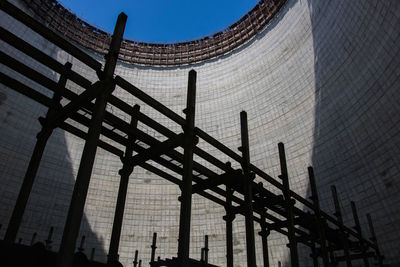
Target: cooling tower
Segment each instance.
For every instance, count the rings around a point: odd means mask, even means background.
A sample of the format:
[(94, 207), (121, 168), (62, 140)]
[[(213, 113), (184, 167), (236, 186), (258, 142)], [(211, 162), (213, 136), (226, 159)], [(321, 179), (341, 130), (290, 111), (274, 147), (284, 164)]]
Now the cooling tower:
[[(322, 209), (331, 215), (335, 212), (330, 187), (336, 185), (345, 222), (351, 228), (354, 224), (349, 201), (356, 202), (364, 236), (369, 237), (367, 212), (372, 216), (380, 248), (388, 266), (400, 266), (400, 2), (396, 0), (378, 1), (347, 1), (289, 0), (275, 2), (282, 4), (273, 17), (230, 44), (222, 44), (218, 52), (203, 46), (208, 39), (180, 45), (190, 47), (192, 52), (180, 57), (173, 51), (179, 44), (163, 46), (141, 43), (131, 43), (143, 49), (123, 51), (115, 73), (183, 117), (186, 100), (188, 73), (193, 68), (197, 73), (196, 125), (235, 152), (240, 145), (240, 111), (247, 110), (251, 163), (278, 180), (280, 173), (278, 142), (285, 143), (291, 189), (306, 199), (311, 195), (307, 166), (313, 166)], [(150, 262), (152, 232), (158, 233), (156, 255), (162, 258), (176, 256), (178, 245), (180, 190), (178, 186), (140, 167), (135, 167), (129, 182), (119, 252), (121, 264), (131, 266), (136, 249), (144, 263)], [(36, 231), (38, 240), (46, 240), (50, 227), (54, 227), (52, 250), (58, 251), (85, 140), (57, 128), (48, 142), (17, 237), (27, 245)], [(4, 236), (41, 125), (38, 120), (48, 109), (0, 83), (0, 224), (0, 239)], [(86, 235), (85, 251), (88, 255), (95, 248), (94, 257), (97, 261), (106, 262), (120, 178), (118, 172), (122, 166), (121, 159), (100, 148), (97, 152), (79, 236)], [(225, 208), (197, 195), (193, 195), (190, 256), (199, 259), (205, 235), (209, 236), (209, 262), (226, 267)], [(94, 82), (97, 78), (97, 73), (1, 10), (0, 25), (62, 63), (72, 62), (72, 69)], [(291, 266), (287, 237), (273, 231), (268, 238), (270, 266)], [(246, 259), (245, 219), (238, 214), (233, 222), (234, 266), (247, 266)], [(78, 19), (72, 14), (51, 16), (46, 20), (34, 1), (9, 1), (46, 25), (61, 25)], [(130, 105), (139, 104), (142, 112), (178, 134), (183, 129), (118, 87), (113, 94)], [(73, 36), (53, 27), (54, 31), (79, 47), (104, 65), (103, 43), (90, 44), (91, 34)], [(56, 81), (60, 78), (57, 73), (29, 59), (21, 52), (2, 41), (0, 50)], [(1, 71), (50, 96), (50, 92), (2, 64)], [(255, 223), (257, 266), (263, 266), (260, 226)], [(300, 266), (311, 266), (310, 249), (299, 244)], [(225, 162), (232, 159), (200, 140), (209, 153)], [(108, 105), (108, 110), (126, 121), (131, 118), (125, 113)], [(72, 91), (79, 92), (78, 86), (71, 81), (66, 84)], [(150, 135), (160, 138), (160, 132), (148, 131)], [(271, 1), (260, 1), (259, 8)], [(277, 190), (265, 183), (266, 189)], [(362, 260), (352, 266), (362, 266)], [(139, 129), (148, 129), (139, 123)], [(235, 26), (243, 24), (244, 18)]]

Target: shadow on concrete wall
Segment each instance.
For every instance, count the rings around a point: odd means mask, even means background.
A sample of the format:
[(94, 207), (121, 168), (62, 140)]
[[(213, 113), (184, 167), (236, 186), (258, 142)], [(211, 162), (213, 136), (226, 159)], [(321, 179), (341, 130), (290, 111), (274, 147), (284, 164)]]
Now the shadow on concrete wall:
[[(57, 250), (60, 242), (74, 184), (74, 178), (65, 136), (62, 131), (57, 131), (49, 140), (28, 204), (18, 238), (22, 238), (22, 244), (29, 244), (33, 233), (37, 233), (37, 241), (43, 241), (47, 238), (50, 227), (54, 227), (53, 242), (53, 250)], [(2, 160), (0, 176), (3, 186), (0, 202), (7, 208), (1, 209), (0, 219), (3, 226), (3, 236), (17, 196), (35, 141), (35, 136), (39, 129), (39, 123), (31, 116), (37, 115), (36, 111), (20, 111), (24, 106), (9, 106), (6, 99), (1, 105), (2, 114), (6, 114), (0, 122), (2, 150)], [(90, 253), (92, 247), (96, 248), (95, 255), (98, 260), (105, 260), (106, 256), (102, 241), (98, 239), (84, 215), (82, 222), (80, 236), (86, 235), (86, 252)], [(12, 89), (2, 87), (0, 92), (3, 99), (16, 97), (14, 93), (8, 91)], [(17, 103), (29, 106), (38, 105), (30, 100), (18, 97)]]
[(308, 0), (311, 16), (315, 62), (315, 73), (316, 101), (314, 143), (312, 163), (314, 168), (323, 209), (333, 214), (333, 203), (330, 191), (330, 185), (336, 185), (342, 202), (342, 211), (345, 216), (345, 223), (349, 226), (354, 225), (349, 202), (353, 199), (358, 207), (359, 214), (365, 236), (370, 237), (365, 215), (370, 212), (374, 221), (379, 243), (388, 263), (399, 263), (400, 253), (398, 249), (400, 245), (400, 197), (398, 193), (400, 186), (400, 130), (398, 126), (400, 122), (400, 82), (399, 78), (400, 56), (399, 20), (393, 12), (400, 9), (399, 1), (387, 1), (383, 4), (372, 1), (328, 1)]
[[(68, 148), (67, 140), (64, 131), (56, 130), (48, 141), (43, 157), (18, 235), (17, 240), (21, 238), (23, 244), (30, 244), (33, 234), (37, 233), (36, 241), (43, 241), (47, 238), (50, 227), (54, 227), (52, 251), (57, 251), (60, 243), (74, 185), (75, 180), (71, 158)], [(36, 140), (36, 135), (41, 128), (37, 118), (44, 115), (48, 109), (25, 97), (0, 84), (0, 155), (1, 159), (0, 168), (0, 212), (1, 236), (4, 237), (5, 232)], [(89, 258), (92, 248), (95, 248), (95, 260), (106, 262), (106, 253), (103, 248), (103, 244), (89, 224), (85, 214), (82, 220), (80, 233), (77, 248), (82, 235), (86, 236), (85, 252)], [(58, 79), (54, 73), (45, 68), (36, 65), (36, 68), (49, 78)], [(30, 81), (21, 81), (35, 89), (40, 88)], [(53, 47), (49, 54), (57, 55), (59, 50)], [(19, 58), (28, 61), (26, 56), (17, 53)], [(48, 44), (44, 42), (42, 49), (48, 51)], [(6, 52), (8, 46), (2, 46), (2, 50)], [(42, 89), (47, 95), (51, 96), (48, 91)], [(2, 66), (2, 71), (6, 69)], [(80, 159), (80, 151), (78, 154)]]

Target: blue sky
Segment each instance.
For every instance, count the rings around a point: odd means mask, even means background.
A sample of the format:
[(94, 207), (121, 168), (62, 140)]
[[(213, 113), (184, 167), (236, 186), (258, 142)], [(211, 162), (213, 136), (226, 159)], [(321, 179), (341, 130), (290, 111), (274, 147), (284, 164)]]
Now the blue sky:
[(128, 15), (128, 19), (124, 37), (134, 40), (138, 40), (152, 42), (170, 42), (196, 39), (206, 35), (212, 34), (228, 26), (236, 21), (255, 6), (258, 0), (59, 0), (60, 3), (84, 20), (109, 32), (113, 31), (116, 19), (120, 12), (124, 12)]

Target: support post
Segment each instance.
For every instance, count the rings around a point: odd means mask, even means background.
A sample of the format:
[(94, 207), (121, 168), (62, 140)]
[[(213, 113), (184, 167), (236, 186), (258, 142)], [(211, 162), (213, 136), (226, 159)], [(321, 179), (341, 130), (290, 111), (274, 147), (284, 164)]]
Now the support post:
[(329, 253), (331, 263), (331, 267), (337, 267), (338, 264), (337, 264), (334, 252), (332, 249)]
[(361, 227), (359, 220), (355, 203), (352, 201), (351, 200), (351, 205), (353, 216), (353, 217), (355, 224), (355, 228), (357, 232), (359, 235), (359, 241), (361, 249), (362, 256), (364, 263), (365, 267), (369, 267), (370, 266), (367, 254), (366, 253), (365, 245), (363, 239)]
[(134, 259), (133, 263), (134, 267), (137, 267), (138, 261), (138, 250), (136, 250), (135, 253)]
[(291, 202), (291, 196), (289, 183), (287, 167), (286, 160), (284, 145), (283, 143), (278, 143), (280, 162), (281, 169), (281, 173), (280, 177), (283, 183), (283, 187), (282, 189), (285, 201), (286, 210), (286, 214), (288, 222), (288, 236), (289, 242), (288, 246), (290, 250), (291, 260), (292, 267), (299, 267), (299, 262), (297, 246), (297, 242), (295, 234), (294, 217), (293, 209), (293, 205)]
[[(123, 164), (123, 168), (119, 171), (120, 177), (120, 181), (118, 194), (114, 217), (111, 239), (109, 247), (108, 259), (108, 263), (116, 262), (119, 258), (118, 253), (121, 233), (123, 218), (128, 187), (129, 182), (129, 178), (133, 171), (134, 167), (133, 163), (130, 159), (132, 158), (133, 154), (133, 146), (136, 140), (135, 136), (132, 134), (128, 134), (128, 143), (125, 149), (125, 153), (121, 160)], [(138, 124), (137, 115), (140, 109), (140, 105), (133, 105), (133, 114), (131, 114), (131, 119), (130, 126), (132, 129), (136, 129)]]
[(90, 257), (90, 261), (93, 261), (94, 259), (95, 252), (95, 248), (92, 248), (91, 250)]
[(247, 114), (244, 110), (240, 113), (241, 131), (241, 145), (240, 150), (242, 153), (242, 161), (241, 163), (244, 175), (243, 187), (244, 193), (245, 216), (246, 236), (247, 263), (248, 267), (256, 267), (255, 241), (254, 232), (253, 210), (252, 203), (253, 202), (252, 195), (252, 180), (249, 169), (250, 163), (249, 143), (248, 128)]
[(311, 189), (312, 195), (311, 197), (313, 202), (314, 213), (315, 215), (317, 227), (319, 238), (320, 247), (322, 255), (323, 263), (324, 267), (330, 267), (329, 259), (329, 255), (326, 244), (326, 238), (324, 226), (324, 222), (322, 217), (321, 212), (318, 193), (315, 180), (314, 172), (312, 167), (308, 167), (308, 171)]
[(376, 254), (378, 261), (378, 265), (379, 267), (383, 267), (383, 256), (381, 255), (377, 240), (373, 224), (370, 214), (367, 214), (367, 218), (371, 235), (371, 239), (375, 245), (376, 249), (375, 247)]
[(85, 250), (84, 247), (85, 242), (86, 238), (84, 234), (81, 238), (80, 246), (79, 246), (78, 250), (79, 252), (83, 252)]
[(207, 266), (208, 263), (208, 250), (209, 252), (208, 243), (208, 235), (205, 235), (204, 248), (204, 261)]
[(344, 231), (344, 225), (339, 202), (336, 188), (333, 184), (333, 186), (331, 186), (332, 195), (334, 200), (335, 210), (335, 216), (336, 216), (339, 223), (339, 228), (341, 235), (342, 242), (344, 250), (344, 254), (347, 266), (348, 267), (352, 267), (351, 257), (350, 256), (349, 243), (346, 235)]
[(185, 136), (184, 141), (183, 178), (182, 176), (181, 193), (180, 201), (181, 199), (180, 216), (179, 232), (178, 249), (178, 256), (181, 266), (188, 266), (189, 262), (190, 231), (191, 217), (192, 191), (192, 180), (193, 158), (193, 153), (195, 138), (194, 130), (195, 120), (195, 109), (196, 87), (196, 78), (197, 74), (193, 69), (189, 73), (188, 83), (187, 104), (186, 108), (184, 111), (186, 115), (186, 120), (183, 128)]
[(270, 233), (269, 229), (267, 229), (266, 219), (265, 216), (261, 215), (261, 223), (260, 221), (261, 230), (259, 233), (262, 239), (263, 257), (264, 267), (269, 267), (269, 263), (268, 246), (268, 237)]
[(34, 245), (36, 241), (37, 234), (35, 231), (32, 237), (30, 245), (33, 246)]
[(315, 243), (316, 242), (312, 241), (311, 248), (312, 253), (311, 256), (313, 260), (313, 266), (315, 267), (319, 267), (318, 258), (317, 252), (316, 250)]
[(226, 186), (226, 203), (225, 207), (226, 211), (226, 216), (222, 217), (226, 222), (226, 245), (227, 255), (226, 253), (227, 261), (227, 267), (233, 267), (233, 237), (232, 230), (233, 232), (233, 227), (232, 223), (235, 217), (235, 216), (232, 212), (232, 202), (233, 190), (228, 186)]
[(59, 107), (62, 96), (72, 65), (71, 63), (67, 62), (64, 66), (64, 73), (62, 73), (58, 82), (57, 89), (54, 94), (52, 100), (52, 104), (47, 113), (41, 130), (37, 135), (37, 140), (22, 184), (20, 190), (17, 200), (12, 213), (4, 239), (6, 242), (13, 243), (15, 242), (18, 231), (20, 227), (25, 209), (34, 183), (47, 142), (53, 131), (53, 128), (47, 126), (46, 121), (48, 118), (54, 115)]
[(152, 249), (151, 254), (151, 259), (150, 263), (154, 262), (155, 258), (155, 252), (157, 247), (156, 244), (157, 237), (157, 233), (153, 233), (153, 238), (151, 248)]
[(54, 231), (54, 227), (50, 227), (49, 233), (47, 239), (45, 241), (45, 247), (47, 250), (51, 250), (52, 238), (53, 233)]
[(72, 263), (74, 251), (83, 213), (95, 157), (103, 119), (108, 99), (115, 87), (113, 80), (113, 76), (115, 69), (122, 40), (127, 17), (123, 12), (118, 17), (110, 47), (109, 53), (106, 57), (106, 61), (104, 71), (102, 76), (104, 84), (101, 92), (96, 99), (90, 124), (82, 155), (67, 217), (61, 242), (57, 267), (70, 267)]

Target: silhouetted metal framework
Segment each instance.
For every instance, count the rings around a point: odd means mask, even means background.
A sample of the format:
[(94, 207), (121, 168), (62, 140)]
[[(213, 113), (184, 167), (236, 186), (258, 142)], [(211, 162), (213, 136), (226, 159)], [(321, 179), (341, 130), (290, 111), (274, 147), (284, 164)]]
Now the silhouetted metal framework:
[[(383, 258), (380, 252), (370, 216), (367, 215), (372, 237), (368, 240), (362, 233), (354, 202), (352, 208), (355, 224), (355, 230), (344, 225), (335, 186), (332, 190), (336, 212), (333, 217), (320, 209), (313, 169), (308, 168), (312, 195), (310, 201), (300, 196), (290, 189), (284, 144), (278, 144), (281, 169), (279, 181), (250, 163), (249, 141), (246, 111), (240, 113), (241, 131), (241, 145), (238, 154), (195, 126), (196, 73), (193, 69), (189, 72), (187, 102), (185, 119), (119, 76), (113, 77), (127, 17), (122, 12), (119, 16), (104, 67), (100, 63), (72, 44), (6, 1), (1, 1), (1, 9), (94, 70), (99, 80), (93, 83), (72, 69), (71, 63), (62, 64), (1, 26), (0, 33), (1, 39), (37, 62), (60, 74), (58, 82), (53, 81), (34, 69), (0, 51), (0, 62), (10, 68), (54, 93), (51, 98), (0, 71), (0, 80), (5, 86), (22, 94), (49, 108), (45, 118), (40, 118), (42, 129), (37, 136), (37, 142), (7, 229), (5, 241), (13, 243), (16, 237), (46, 143), (53, 130), (58, 127), (85, 140), (84, 147), (60, 248), (58, 266), (71, 266), (97, 146), (121, 158), (123, 166), (119, 173), (121, 177), (109, 252), (109, 264), (117, 260), (120, 235), (128, 180), (135, 166), (139, 166), (179, 186), (182, 192), (179, 198), (181, 203), (178, 254), (177, 258), (155, 261), (156, 243), (156, 233), (153, 237), (151, 266), (213, 266), (208, 263), (208, 236), (202, 249), (201, 262), (189, 258), (191, 207), (192, 194), (198, 194), (225, 207), (227, 258), (227, 266), (233, 266), (232, 222), (238, 214), (245, 215), (247, 260), (249, 266), (256, 266), (254, 230), (254, 222), (259, 223), (262, 229), (260, 233), (263, 242), (264, 266), (269, 266), (267, 237), (272, 230), (288, 237), (292, 266), (299, 266), (297, 244), (301, 243), (311, 248), (314, 265), (318, 267), (318, 258), (322, 258), (325, 267), (344, 261), (350, 266), (353, 260), (362, 259), (367, 267), (371, 257), (375, 257), (381, 267)], [(138, 105), (131, 106), (112, 94), (116, 86), (148, 105), (182, 127), (182, 133), (177, 134), (141, 112)], [(230, 162), (223, 162), (196, 145), (200, 138), (239, 164), (241, 168), (235, 169)], [(106, 110), (107, 104), (116, 107), (130, 116), (131, 120), (127, 122)], [(138, 122), (164, 136), (163, 142), (137, 127)], [(68, 79), (83, 88), (80, 94), (71, 91), (66, 86)], [(213, 165), (213, 169), (206, 167), (193, 159), (194, 154)], [(263, 186), (278, 188), (282, 193), (274, 193)], [(100, 136), (113, 140), (115, 144), (103, 141)], [(254, 182), (256, 175), (264, 180), (259, 183)], [(165, 172), (160, 166), (172, 171), (175, 175)], [(183, 147), (184, 153), (176, 151), (176, 147)], [(301, 209), (295, 206), (297, 202), (305, 206)], [(136, 252), (134, 264), (138, 264)], [(69, 103), (62, 106), (61, 101)]]
[[(191, 64), (213, 58), (227, 53), (243, 44), (256, 34), (262, 30), (280, 9), (287, 0), (261, 0), (256, 6), (239, 20), (228, 27), (212, 35), (196, 40), (191, 41), (166, 44), (150, 43), (127, 40), (122, 41), (119, 59), (125, 62), (144, 65), (172, 65)], [(80, 45), (92, 50), (103, 55), (107, 54), (111, 40), (111, 35), (93, 26), (82, 20), (61, 5), (55, 0), (23, 0), (27, 5), (40, 19), (44, 23), (50, 28), (74, 41)]]

